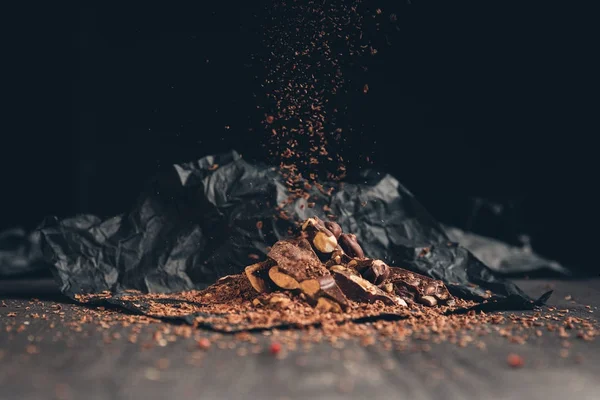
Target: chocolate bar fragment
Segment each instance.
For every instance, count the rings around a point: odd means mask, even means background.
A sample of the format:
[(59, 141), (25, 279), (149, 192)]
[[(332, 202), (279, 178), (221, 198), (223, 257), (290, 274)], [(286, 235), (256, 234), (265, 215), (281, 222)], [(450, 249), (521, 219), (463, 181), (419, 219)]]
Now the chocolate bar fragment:
[(318, 278), (306, 280), (300, 283), (300, 290), (306, 295), (310, 302), (314, 304), (316, 301), (317, 305), (322, 297), (339, 304), (341, 310), (346, 310), (348, 306), (348, 300), (331, 275), (326, 275)]
[(356, 235), (352, 234), (341, 234), (339, 238), (339, 243), (344, 252), (349, 256), (353, 258), (364, 258), (364, 253), (362, 249), (357, 240)]
[(269, 270), (268, 275), (271, 280), (280, 288), (290, 290), (300, 289), (300, 283), (306, 280), (317, 278), (325, 275), (329, 275), (329, 272), (323, 265), (312, 249), (310, 243), (304, 238), (289, 240), (282, 240), (275, 243), (267, 256), (273, 263)]
[(330, 259), (326, 261), (325, 265), (328, 269), (329, 268), (335, 265), (346, 265), (354, 259), (352, 258), (346, 254), (339, 244), (332, 253)]
[(267, 293), (271, 292), (275, 288), (271, 281), (268, 274), (270, 268), (275, 264), (270, 260), (265, 261), (250, 265), (245, 268), (245, 274), (253, 288), (259, 293)]
[(381, 289), (361, 277), (351, 269), (337, 264), (330, 269), (337, 284), (345, 295), (350, 299), (354, 301), (361, 302), (373, 303), (379, 300), (387, 305), (400, 305), (407, 306), (406, 302), (401, 298), (385, 292)]
[(453, 305), (455, 301), (442, 281), (433, 279), (398, 267), (390, 267), (390, 274), (387, 283), (392, 283), (394, 287), (394, 292), (398, 295), (402, 297), (427, 306), (444, 305)]
[(362, 259), (355, 259), (349, 262), (348, 266), (356, 270), (361, 274), (363, 278), (376, 285), (379, 286), (385, 283), (390, 273), (390, 267), (381, 260), (376, 260), (366, 258)]

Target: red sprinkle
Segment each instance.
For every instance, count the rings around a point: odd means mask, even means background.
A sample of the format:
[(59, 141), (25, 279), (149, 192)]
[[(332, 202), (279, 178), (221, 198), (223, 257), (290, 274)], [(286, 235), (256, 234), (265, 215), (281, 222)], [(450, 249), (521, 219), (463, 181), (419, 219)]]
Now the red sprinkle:
[(507, 358), (507, 362), (511, 367), (515, 368), (519, 368), (523, 366), (524, 364), (524, 359), (520, 356), (516, 354), (509, 354)]
[(205, 350), (209, 349), (211, 345), (211, 344), (210, 340), (206, 338), (202, 338), (197, 341), (197, 343), (200, 349)]
[(274, 355), (276, 355), (280, 353), (281, 351), (281, 344), (277, 342), (275, 342), (271, 344), (270, 349), (270, 353)]

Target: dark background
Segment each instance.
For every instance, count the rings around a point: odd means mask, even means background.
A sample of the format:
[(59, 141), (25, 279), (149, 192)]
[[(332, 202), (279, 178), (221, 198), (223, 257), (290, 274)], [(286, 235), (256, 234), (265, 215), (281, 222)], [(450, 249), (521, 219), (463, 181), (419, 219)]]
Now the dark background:
[[(354, 133), (348, 137), (347, 154), (354, 160), (358, 154), (371, 154), (376, 167), (396, 175), (440, 221), (515, 243), (526, 233), (536, 251), (578, 269), (599, 273), (593, 257), (596, 203), (591, 199), (597, 180), (593, 166), (596, 150), (589, 139), (598, 131), (596, 116), (598, 102), (591, 85), (595, 55), (589, 42), (593, 35), (585, 13), (550, 6), (438, 4), (424, 2), (372, 1), (386, 14), (397, 13), (399, 30), (389, 35), (390, 47), (379, 37), (379, 53), (369, 65), (369, 95), (354, 94), (352, 117)], [(260, 127), (260, 78), (264, 68), (249, 55), (262, 53), (260, 25), (266, 1), (260, 2), (198, 2), (192, 6), (107, 6), (18, 10), (3, 57), (11, 72), (5, 76), (9, 103), (3, 133), (1, 176), (3, 184), (0, 229), (21, 226), (31, 230), (47, 215), (67, 216), (82, 212), (108, 216), (126, 211), (142, 189), (145, 179), (171, 164), (234, 148), (250, 159), (264, 160)]]

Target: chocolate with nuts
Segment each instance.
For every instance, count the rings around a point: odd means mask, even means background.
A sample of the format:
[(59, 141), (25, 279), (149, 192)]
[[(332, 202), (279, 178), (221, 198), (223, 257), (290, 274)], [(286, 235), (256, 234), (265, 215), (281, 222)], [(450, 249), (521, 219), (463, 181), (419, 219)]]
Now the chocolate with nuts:
[(325, 264), (326, 267), (329, 268), (335, 265), (346, 265), (354, 259), (352, 258), (345, 253), (339, 244), (331, 254), (330, 258)]
[(291, 240), (281, 240), (274, 244), (267, 256), (272, 263), (268, 273), (269, 278), (280, 288), (290, 290), (299, 289), (300, 282), (330, 274), (322, 264), (305, 238)]
[(348, 307), (348, 300), (331, 275), (327, 275), (313, 279), (306, 280), (300, 283), (300, 289), (308, 298), (311, 302), (319, 301), (323, 297), (338, 304), (343, 311)]
[(434, 306), (440, 304), (453, 305), (454, 299), (442, 281), (437, 280), (397, 267), (390, 267), (390, 273), (388, 281), (394, 285), (395, 293), (405, 298), (427, 306)]
[(324, 223), (317, 217), (313, 217), (306, 220), (302, 226), (302, 230), (308, 235), (308, 240), (316, 251), (323, 254), (329, 254), (333, 252), (338, 245), (336, 237), (330, 230), (326, 228)]
[(352, 234), (341, 234), (339, 238), (339, 243), (344, 252), (350, 257), (355, 258), (364, 258), (364, 253), (362, 249), (357, 240), (356, 235)]
[(274, 263), (271, 261), (264, 261), (245, 267), (245, 274), (253, 288), (259, 293), (267, 293), (272, 291), (273, 287), (269, 278), (268, 273), (270, 268)]
[(356, 274), (350, 269), (340, 265), (332, 267), (330, 270), (332, 273), (337, 284), (348, 298), (354, 301), (372, 303), (380, 301), (388, 305), (402, 305), (406, 306), (406, 302), (402, 299), (396, 296), (391, 295)]
[(384, 284), (390, 274), (390, 267), (381, 260), (364, 259), (360, 260), (352, 260), (347, 266), (354, 268), (361, 274), (363, 278), (374, 284), (378, 286)]

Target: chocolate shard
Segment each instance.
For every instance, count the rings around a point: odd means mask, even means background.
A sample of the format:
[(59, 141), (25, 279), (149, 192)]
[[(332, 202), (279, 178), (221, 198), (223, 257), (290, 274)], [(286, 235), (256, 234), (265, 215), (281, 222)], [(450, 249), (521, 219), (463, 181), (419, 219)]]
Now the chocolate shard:
[(330, 258), (325, 264), (326, 267), (329, 268), (335, 265), (346, 265), (353, 260), (353, 259), (346, 254), (339, 244), (331, 254)]
[(288, 240), (280, 240), (273, 245), (267, 256), (278, 267), (281, 272), (291, 276), (299, 282), (309, 279), (330, 274), (316, 255), (308, 241), (303, 238)]
[(318, 301), (321, 297), (325, 297), (339, 304), (343, 311), (348, 307), (348, 300), (331, 275), (328, 275), (304, 281), (300, 283), (300, 290), (308, 297), (309, 301), (313, 304)]
[(341, 234), (338, 241), (340, 245), (344, 251), (347, 255), (353, 258), (364, 258), (365, 256), (363, 251), (357, 240), (356, 235), (352, 234)]
[(357, 270), (362, 276), (364, 278), (370, 282), (378, 286), (384, 284), (389, 276), (390, 272), (389, 266), (380, 260), (375, 260), (366, 258), (364, 259), (355, 259), (349, 262), (348, 266), (353, 268)]
[(452, 305), (455, 301), (442, 281), (438, 280), (397, 267), (390, 267), (390, 273), (387, 282), (392, 283), (396, 294), (402, 297), (427, 306), (434, 306), (438, 304), (448, 305)]
[(268, 274), (273, 262), (269, 260), (250, 265), (245, 268), (245, 274), (253, 288), (259, 293), (267, 293), (273, 291), (273, 286)]
[(300, 289), (300, 283), (307, 280), (312, 279), (325, 275), (329, 275), (328, 271), (320, 261), (307, 240), (303, 238), (289, 240), (282, 240), (275, 243), (272, 247), (267, 256), (271, 264), (268, 274), (271, 281), (280, 288), (288, 290)]
[(302, 231), (305, 232), (310, 243), (318, 253), (325, 254), (329, 254), (334, 251), (338, 244), (336, 237), (330, 230), (326, 228), (324, 222), (317, 217), (312, 217), (305, 221), (302, 226)]
[(378, 300), (387, 305), (406, 305), (406, 303), (401, 299), (389, 294), (358, 275), (351, 269), (337, 264), (330, 269), (337, 284), (345, 295), (350, 299), (359, 302), (373, 303)]

